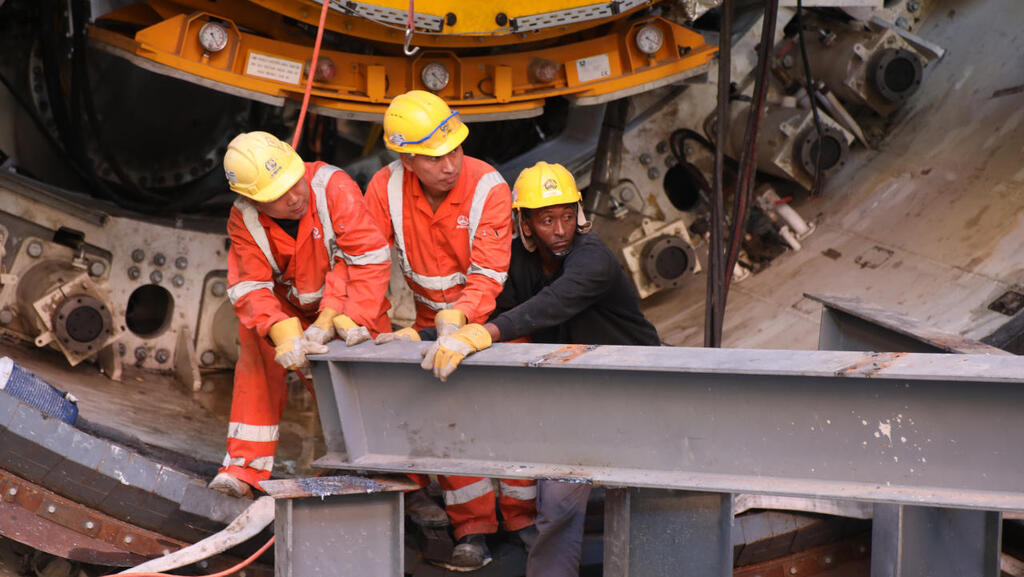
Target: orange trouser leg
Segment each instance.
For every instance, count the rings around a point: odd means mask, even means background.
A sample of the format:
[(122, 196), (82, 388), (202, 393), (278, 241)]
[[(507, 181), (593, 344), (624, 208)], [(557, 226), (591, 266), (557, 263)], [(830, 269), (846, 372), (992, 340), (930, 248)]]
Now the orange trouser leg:
[(502, 514), (504, 529), (508, 531), (516, 531), (534, 524), (536, 516), (536, 501), (537, 489), (536, 482), (532, 480), (516, 479), (500, 479), (499, 483), (500, 495), (498, 499), (498, 505)]
[(260, 481), (269, 479), (278, 442), (279, 426), (287, 398), (287, 388), (285, 380), (285, 369), (274, 361), (275, 350), (268, 340), (259, 336), (257, 332), (239, 324), (240, 354), (235, 370), (233, 394), (227, 442), (227, 454), (220, 472), (226, 472), (257, 488)]
[(428, 475), (418, 474), (413, 473), (407, 475), (412, 481), (419, 485), (419, 489), (423, 489), (429, 486), (430, 480)]
[(490, 479), (475, 477), (447, 476), (438, 476), (439, 483), (444, 493), (446, 509), (454, 529), (456, 540), (471, 534), (488, 534), (495, 533), (498, 527), (493, 486)]

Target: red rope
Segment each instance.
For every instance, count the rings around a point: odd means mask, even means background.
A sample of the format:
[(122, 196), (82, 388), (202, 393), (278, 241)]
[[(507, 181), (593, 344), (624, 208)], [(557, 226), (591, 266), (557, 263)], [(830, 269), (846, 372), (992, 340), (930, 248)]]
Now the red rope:
[[(201, 576), (199, 577), (225, 577), (241, 570), (248, 566), (271, 546), (275, 541), (275, 537), (271, 537), (263, 546), (247, 559), (232, 567), (223, 571), (217, 573)], [(183, 577), (177, 575), (166, 573), (159, 573), (142, 572), (138, 573), (122, 573), (102, 576), (105, 577)]]
[(297, 149), (299, 141), (301, 140), (302, 129), (308, 106), (318, 58), (329, 5), (329, 0), (322, 0), (323, 2), (311, 63), (309, 70), (301, 108), (294, 136), (291, 144), (293, 149)]
[(316, 402), (316, 394), (310, 382), (306, 378), (300, 371), (296, 370), (296, 373), (307, 390), (311, 395)]

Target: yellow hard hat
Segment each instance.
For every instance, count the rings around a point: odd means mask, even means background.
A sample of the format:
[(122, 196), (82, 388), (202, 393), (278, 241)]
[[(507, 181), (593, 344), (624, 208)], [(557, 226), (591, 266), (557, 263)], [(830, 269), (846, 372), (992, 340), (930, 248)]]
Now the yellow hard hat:
[(224, 170), (231, 190), (257, 202), (271, 202), (281, 197), (305, 174), (305, 166), (302, 160), (292, 147), (266, 132), (256, 131), (237, 135), (229, 144), (224, 157)]
[(452, 111), (442, 99), (433, 93), (420, 90), (412, 90), (394, 98), (385, 113), (383, 124), (385, 144), (388, 149), (401, 153), (419, 154), (436, 157), (446, 155), (460, 145), (468, 134), (468, 128), (460, 119), (457, 111)]
[(582, 197), (570, 172), (560, 164), (550, 164), (542, 161), (522, 171), (516, 180), (513, 189), (513, 209), (535, 209), (545, 207), (582, 201)]
[(552, 206), (577, 203), (577, 219), (576, 228), (578, 233), (587, 233), (592, 225), (586, 218), (582, 205), (582, 196), (571, 173), (561, 164), (550, 164), (542, 161), (522, 171), (516, 180), (512, 190), (513, 202), (512, 207), (517, 213), (516, 224), (519, 230), (520, 238), (525, 248), (531, 252), (535, 249), (534, 240), (521, 233), (523, 216), (521, 209), (536, 209)]

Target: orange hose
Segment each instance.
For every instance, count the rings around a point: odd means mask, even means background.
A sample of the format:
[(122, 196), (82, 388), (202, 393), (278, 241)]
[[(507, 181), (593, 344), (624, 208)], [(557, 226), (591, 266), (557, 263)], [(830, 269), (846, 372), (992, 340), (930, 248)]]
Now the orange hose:
[(308, 379), (303, 375), (301, 371), (295, 370), (296, 373), (307, 390), (311, 395), (316, 402), (316, 393)]
[(308, 76), (296, 129), (291, 145), (293, 149), (297, 149), (301, 137), (303, 125), (309, 102), (314, 78), (328, 10), (330, 4), (328, 0), (323, 0), (323, 4), (322, 8), (310, 67), (308, 72)]
[[(275, 537), (271, 537), (263, 546), (247, 559), (232, 567), (223, 571), (212, 574), (200, 576), (198, 577), (225, 577), (241, 570), (249, 565), (272, 545), (275, 541)], [(139, 573), (122, 573), (102, 576), (105, 577), (183, 577), (178, 575), (167, 573), (154, 573), (143, 572)]]

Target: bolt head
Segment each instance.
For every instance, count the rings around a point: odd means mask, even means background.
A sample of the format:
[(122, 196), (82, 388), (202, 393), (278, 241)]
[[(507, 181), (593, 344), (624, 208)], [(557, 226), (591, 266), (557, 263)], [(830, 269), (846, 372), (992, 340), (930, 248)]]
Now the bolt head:
[(92, 521), (87, 521), (84, 525), (84, 526), (87, 530), (91, 530), (95, 528), (95, 523)]
[(18, 491), (19, 490), (15, 487), (11, 487), (8, 491), (8, 495), (13, 497), (13, 496), (17, 495)]
[(7, 308), (0, 310), (0, 325), (6, 325), (11, 323), (14, 319), (14, 312), (11, 310)]
[(798, 571), (796, 567), (791, 567), (789, 568), (789, 572), (792, 576), (793, 575), (797, 574)]
[(909, 23), (907, 19), (903, 17), (896, 18), (895, 25), (898, 27), (904, 29), (909, 29)]
[(28, 245), (26, 249), (29, 256), (33, 258), (37, 258), (41, 256), (43, 252), (43, 246), (41, 242), (35, 241), (31, 241)]
[(185, 256), (180, 256), (175, 259), (175, 267), (178, 269), (183, 270), (188, 267), (188, 260)]
[(157, 266), (163, 266), (166, 262), (166, 256), (162, 253), (156, 253), (153, 258), (153, 263)]
[(172, 285), (179, 288), (185, 285), (185, 280), (183, 276), (179, 274), (177, 274), (172, 277)]
[(217, 281), (212, 284), (211, 289), (211, 293), (216, 297), (223, 297), (226, 293), (226, 284), (222, 281)]
[(137, 280), (141, 275), (140, 269), (136, 266), (131, 266), (127, 271), (128, 278), (132, 280)]
[(201, 365), (206, 366), (210, 366), (214, 364), (217, 360), (217, 356), (215, 352), (211, 350), (207, 350), (202, 353), (200, 357), (200, 361)]
[(155, 353), (155, 358), (158, 363), (164, 363), (168, 361), (170, 357), (170, 352), (166, 349), (160, 349)]
[(126, 544), (131, 544), (133, 541), (134, 540), (132, 536), (130, 535), (128, 535), (124, 537), (123, 542)]
[(906, 9), (910, 12), (915, 12), (920, 8), (920, 4), (916, 1), (912, 0), (908, 1), (906, 5)]
[(89, 274), (94, 277), (101, 277), (105, 274), (107, 266), (105, 262), (96, 260), (98, 261), (92, 261), (89, 266)]
[(648, 165), (651, 163), (652, 159), (651, 155), (647, 153), (642, 153), (639, 158), (639, 162), (643, 165)]
[(154, 284), (158, 284), (162, 282), (163, 278), (162, 271), (156, 270), (151, 272), (150, 277), (150, 281)]
[(56, 507), (53, 505), (49, 505), (47, 508), (47, 512), (51, 514), (55, 513), (56, 511)]
[(656, 151), (660, 154), (664, 154), (668, 149), (668, 145), (667, 141), (663, 140), (656, 143)]
[(141, 249), (134, 249), (131, 254), (131, 259), (132, 257), (133, 262), (139, 263), (145, 260), (145, 252)]
[(134, 350), (134, 354), (135, 358), (139, 361), (143, 361), (148, 357), (148, 352), (145, 347), (139, 346)]
[(657, 179), (660, 175), (660, 171), (656, 168), (655, 167), (651, 167), (650, 169), (649, 167), (647, 174), (649, 178), (649, 179), (653, 180)]

